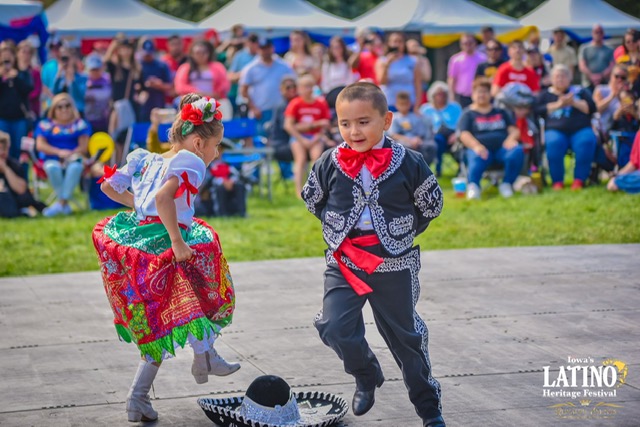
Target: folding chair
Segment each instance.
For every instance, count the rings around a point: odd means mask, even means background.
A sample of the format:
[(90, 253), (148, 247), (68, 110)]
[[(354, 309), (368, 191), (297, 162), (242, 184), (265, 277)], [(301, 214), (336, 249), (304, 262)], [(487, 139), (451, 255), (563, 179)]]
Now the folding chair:
[[(257, 120), (250, 118), (237, 118), (223, 122), (224, 128), (224, 138), (236, 148), (223, 153), (223, 160), (241, 171), (242, 177), (250, 184), (259, 184), (261, 177), (261, 168), (265, 165), (266, 172), (268, 197), (271, 199), (271, 165), (272, 151), (266, 144), (266, 139), (258, 134)], [(262, 188), (260, 187), (260, 194), (262, 194)]]
[(613, 151), (616, 156), (617, 160), (617, 165), (619, 169), (625, 166), (629, 161), (631, 150), (636, 134), (635, 132), (630, 132), (610, 131), (609, 134), (610, 137), (613, 142)]
[(147, 144), (147, 137), (150, 124), (151, 123), (146, 122), (142, 123), (135, 123), (130, 127), (128, 128), (124, 145), (122, 157), (120, 163), (123, 163), (125, 159), (129, 152), (137, 148), (146, 148)]

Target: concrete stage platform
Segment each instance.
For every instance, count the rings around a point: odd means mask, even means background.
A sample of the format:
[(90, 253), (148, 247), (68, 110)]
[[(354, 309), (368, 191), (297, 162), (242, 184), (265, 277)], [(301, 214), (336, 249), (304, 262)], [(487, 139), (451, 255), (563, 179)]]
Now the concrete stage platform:
[[(586, 246), (487, 249), (422, 252), (421, 294), (418, 310), (430, 328), (430, 350), (434, 375), (442, 383), (444, 415), (448, 426), (640, 426), (640, 245), (600, 245)], [(0, 279), (0, 426), (127, 426), (124, 401), (138, 362), (136, 346), (118, 342), (97, 268), (95, 272)], [(231, 263), (237, 294), (237, 308), (233, 326), (227, 328), (217, 347), (227, 359), (242, 361), (242, 369), (231, 377), (211, 378), (207, 384), (197, 385), (190, 374), (191, 352), (188, 348), (163, 365), (155, 382), (155, 407), (161, 418), (153, 426), (213, 426), (196, 403), (197, 397), (241, 395), (255, 377), (267, 373), (284, 377), (296, 390), (321, 390), (341, 394), (350, 402), (354, 387), (352, 378), (344, 373), (338, 357), (321, 343), (311, 321), (321, 305), (323, 258), (261, 262)], [(387, 380), (377, 394), (375, 407), (362, 418), (348, 413), (341, 426), (401, 427), (422, 425), (408, 399), (399, 369), (374, 326), (367, 306), (368, 339), (381, 362)], [(600, 366), (609, 358), (626, 362), (628, 374), (618, 387), (583, 387), (546, 389), (554, 391), (615, 391), (616, 397), (544, 397), (544, 366), (549, 366), (548, 382), (554, 382), (569, 363), (568, 357), (588, 359), (582, 366)]]

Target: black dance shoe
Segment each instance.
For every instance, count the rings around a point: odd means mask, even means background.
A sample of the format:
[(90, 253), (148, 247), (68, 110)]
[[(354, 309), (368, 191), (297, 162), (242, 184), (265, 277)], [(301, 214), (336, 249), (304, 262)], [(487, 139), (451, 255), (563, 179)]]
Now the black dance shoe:
[[(352, 408), (354, 415), (359, 416), (366, 414), (373, 406), (375, 401), (375, 388), (371, 390), (366, 391), (360, 390), (356, 385), (356, 391), (355, 391), (352, 403)], [(384, 378), (381, 374), (376, 385), (377, 388), (381, 387), (384, 382)]]
[(446, 427), (444, 420), (442, 416), (437, 417), (423, 420), (423, 427)]

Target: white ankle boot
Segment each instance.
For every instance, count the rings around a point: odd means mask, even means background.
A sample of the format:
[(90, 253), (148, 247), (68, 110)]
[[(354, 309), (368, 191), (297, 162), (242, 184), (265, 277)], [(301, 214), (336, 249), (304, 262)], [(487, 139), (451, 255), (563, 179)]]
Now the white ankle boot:
[(208, 382), (208, 375), (225, 376), (229, 375), (237, 371), (242, 366), (238, 363), (230, 363), (226, 361), (219, 355), (215, 349), (201, 354), (194, 354), (194, 357), (191, 372), (195, 379), (196, 383), (201, 384)]
[(137, 372), (127, 397), (126, 408), (129, 422), (150, 421), (155, 421), (158, 417), (157, 412), (152, 408), (149, 395), (148, 394), (159, 368), (159, 367), (149, 362), (141, 361)]

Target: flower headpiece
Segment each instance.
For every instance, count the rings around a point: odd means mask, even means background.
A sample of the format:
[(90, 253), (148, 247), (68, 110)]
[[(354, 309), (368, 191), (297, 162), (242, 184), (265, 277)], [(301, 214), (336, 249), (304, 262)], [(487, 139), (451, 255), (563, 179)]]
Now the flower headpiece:
[(202, 98), (193, 103), (184, 105), (181, 111), (181, 118), (184, 122), (181, 129), (181, 132), (183, 136), (187, 135), (193, 131), (196, 126), (201, 125), (205, 122), (209, 123), (215, 120), (222, 120), (222, 113), (218, 108), (221, 104), (213, 98)]

